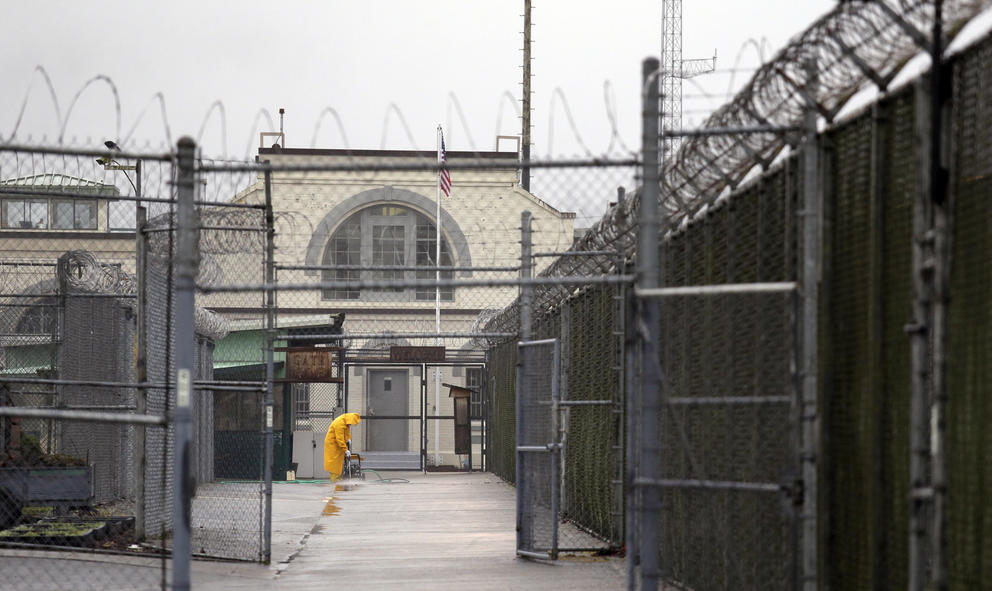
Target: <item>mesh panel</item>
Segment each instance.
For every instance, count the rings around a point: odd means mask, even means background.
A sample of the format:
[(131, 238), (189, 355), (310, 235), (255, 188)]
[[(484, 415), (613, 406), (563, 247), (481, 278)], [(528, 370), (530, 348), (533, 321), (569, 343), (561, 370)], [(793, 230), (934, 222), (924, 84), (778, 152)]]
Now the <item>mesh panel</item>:
[[(849, 540), (848, 544), (830, 549), (840, 568), (831, 571), (834, 576), (846, 579), (856, 586), (871, 586), (877, 547), (873, 540), (872, 504), (877, 502), (874, 457), (876, 440), (874, 426), (858, 417), (878, 417), (878, 398), (868, 385), (872, 368), (870, 357), (870, 267), (866, 264), (850, 265), (848, 261), (870, 261), (871, 155), (871, 117), (863, 116), (836, 132), (834, 139), (836, 150), (833, 185), (834, 232), (827, 247), (831, 261), (828, 300), (830, 322), (823, 337), (832, 343), (827, 354), (833, 370), (825, 374), (824, 420), (828, 427), (826, 464), (827, 478), (834, 484), (826, 492), (825, 502), (832, 506), (845, 507), (844, 511), (830, 511), (828, 527), (830, 531)], [(854, 499), (860, 499), (857, 506), (851, 504)]]
[[(669, 297), (661, 301), (661, 349), (664, 401), (659, 427), (661, 450), (660, 478), (667, 483), (661, 488), (660, 563), (664, 579), (692, 589), (790, 589), (794, 580), (795, 532), (792, 499), (781, 489), (795, 479), (796, 453), (793, 360), (794, 356), (793, 295), (780, 293)], [(793, 198), (786, 190), (789, 166), (761, 179), (665, 242), (660, 253), (666, 286), (785, 281), (793, 277), (789, 224)]]
[(824, 476), (831, 485), (823, 489), (825, 528), (830, 539), (845, 539), (849, 543), (828, 545), (831, 567), (826, 573), (831, 584), (897, 589), (906, 588), (909, 493), (909, 342), (903, 327), (911, 316), (912, 272), (910, 267), (912, 208), (916, 187), (912, 92), (903, 92), (836, 130), (832, 137), (834, 144), (830, 231), (826, 239), (825, 321), (821, 335), (824, 423)]
[(567, 304), (565, 310), (568, 326), (567, 335), (563, 333), (562, 352), (562, 397), (564, 401), (605, 402), (597, 405), (565, 406), (561, 418), (561, 434), (564, 454), (560, 514), (564, 522), (594, 534), (578, 533), (572, 528), (561, 528), (560, 549), (600, 547), (619, 544), (622, 528), (621, 524), (622, 514), (621, 490), (616, 483), (622, 461), (619, 445), (622, 415), (619, 411), (620, 344), (617, 336), (619, 303), (616, 288), (599, 287), (587, 290)]
[(490, 415), (490, 425), (487, 433), (490, 470), (508, 482), (515, 483), (516, 443), (515, 433), (516, 423), (516, 385), (515, 380), (518, 350), (516, 342), (506, 341), (490, 350), (490, 379), (492, 386), (490, 391), (491, 401), (489, 405)]
[(879, 377), (882, 381), (881, 393), (884, 397), (880, 410), (882, 448), (880, 465), (876, 465), (883, 486), (880, 510), (880, 528), (882, 539), (879, 559), (882, 572), (888, 573), (878, 582), (879, 588), (905, 589), (907, 584), (909, 492), (909, 399), (911, 370), (910, 366), (909, 341), (903, 328), (911, 313), (912, 279), (911, 265), (912, 203), (916, 185), (914, 178), (913, 102), (911, 93), (903, 93), (893, 99), (889, 114), (891, 123), (885, 131), (889, 154), (887, 158), (888, 168), (883, 179), (884, 197), (880, 206), (883, 227), (881, 248), (884, 255), (881, 282), (881, 326), (877, 325), (880, 337)]
[[(518, 507), (519, 541), (521, 550), (536, 552), (548, 551), (554, 548), (556, 520), (553, 501), (554, 479), (557, 475), (554, 465), (557, 455), (547, 451), (520, 451), (518, 455)], [(552, 379), (556, 342), (521, 346), (519, 351), (520, 359), (518, 426), (517, 446), (530, 446), (545, 447), (554, 441), (554, 423), (552, 415), (552, 400), (554, 396)]]
[(955, 80), (954, 140), (956, 145), (956, 177), (952, 182), (954, 229), (950, 288), (951, 298), (948, 322), (947, 430), (948, 488), (947, 562), (949, 588), (956, 590), (982, 588), (992, 577), (992, 544), (988, 543), (992, 530), (992, 517), (987, 500), (992, 494), (992, 480), (988, 476), (988, 459), (992, 453), (992, 438), (987, 427), (992, 416), (992, 397), (988, 394), (992, 380), (992, 347), (989, 340), (990, 311), (988, 297), (992, 290), (992, 274), (988, 262), (988, 254), (992, 248), (992, 203), (990, 199), (990, 157), (992, 146), (989, 137), (990, 114), (988, 94), (990, 75), (988, 67), (992, 46), (987, 41), (961, 59)]
[[(103, 414), (107, 419), (64, 420), (55, 416), (28, 419), (4, 418), (0, 423), (3, 451), (0, 458), (0, 538), (2, 558), (11, 575), (38, 588), (155, 588), (162, 580), (163, 566), (159, 553), (171, 524), (171, 490), (167, 488), (166, 430), (160, 425), (132, 423), (130, 415), (140, 412), (164, 417), (163, 384), (172, 353), (167, 346), (151, 347), (150, 379), (160, 387), (148, 390), (148, 410), (139, 410), (145, 391), (138, 388), (137, 287), (145, 278), (136, 276), (134, 201), (117, 201), (122, 192), (110, 182), (100, 182), (91, 157), (69, 153), (54, 157), (14, 151), (3, 152), (4, 169), (16, 176), (4, 178), (0, 192), (5, 206), (25, 200), (38, 205), (31, 227), (4, 216), (0, 269), (0, 365), (5, 379), (0, 404), (71, 413)], [(168, 197), (162, 189), (172, 167), (153, 158), (146, 163), (146, 197)], [(161, 300), (156, 317), (159, 346), (167, 340), (169, 307)], [(210, 347), (204, 340), (196, 348), (203, 367), (211, 367)], [(63, 552), (50, 552), (56, 547), (85, 550), (85, 564)], [(105, 552), (127, 552), (129, 565), (117, 565)], [(166, 278), (157, 285), (159, 294), (169, 292)], [(198, 442), (208, 454), (210, 441)], [(18, 378), (41, 383), (17, 383)]]

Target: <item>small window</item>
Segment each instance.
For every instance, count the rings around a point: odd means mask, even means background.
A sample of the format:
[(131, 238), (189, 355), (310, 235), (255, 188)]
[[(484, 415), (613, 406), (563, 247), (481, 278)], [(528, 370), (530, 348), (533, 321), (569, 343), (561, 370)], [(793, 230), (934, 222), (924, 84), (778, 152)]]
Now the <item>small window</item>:
[(387, 392), (392, 390), (392, 382), (391, 378), (386, 377), (388, 378), (384, 378), (384, 391), (388, 391)]
[(482, 418), (483, 386), (483, 369), (478, 367), (466, 368), (466, 386), (471, 389), (470, 402), (470, 417), (474, 419)]
[(96, 203), (92, 201), (75, 202), (75, 228), (80, 229), (96, 229), (97, 225)]
[(58, 200), (53, 202), (53, 228), (60, 229), (97, 229), (96, 201), (88, 200)]
[[(417, 234), (416, 247), (416, 266), (433, 266), (436, 258), (436, 240), (437, 232), (435, 227), (425, 216), (418, 216), (416, 230)], [(416, 292), (416, 300), (421, 301), (433, 301), (437, 296), (437, 290), (429, 288), (418, 288)], [(441, 248), (441, 266), (453, 266), (447, 241), (442, 239)], [(452, 301), (454, 296), (454, 289), (450, 287), (441, 287), (440, 292), (440, 299), (444, 301)], [(437, 275), (437, 271), (417, 271), (417, 279), (434, 279)], [(450, 271), (443, 271), (439, 274), (441, 279), (454, 279), (454, 274)]]
[[(406, 228), (401, 225), (386, 225), (372, 224), (372, 266), (401, 266), (405, 265), (406, 244), (405, 235)], [(372, 279), (377, 280), (402, 280), (405, 272), (396, 270), (380, 270), (372, 270)], [(403, 288), (389, 288), (387, 289), (376, 289), (376, 291), (401, 292)]]
[(48, 228), (48, 200), (12, 199), (5, 199), (2, 203), (2, 226), (6, 228), (31, 229), (41, 229)]
[(311, 402), (310, 389), (310, 384), (298, 383), (293, 383), (291, 386), (292, 402), (294, 411), (294, 423), (296, 429), (305, 430), (312, 428), (310, 421)]
[(310, 397), (309, 384), (302, 384), (294, 383), (292, 386), (292, 393), (295, 401), (297, 420), (305, 420), (309, 419), (310, 411)]
[(375, 216), (392, 217), (404, 217), (408, 215), (410, 211), (405, 208), (397, 206), (378, 206), (370, 209), (370, 214)]
[(74, 222), (74, 209), (72, 201), (56, 201), (54, 205), (53, 214), (53, 228), (58, 229), (72, 229)]

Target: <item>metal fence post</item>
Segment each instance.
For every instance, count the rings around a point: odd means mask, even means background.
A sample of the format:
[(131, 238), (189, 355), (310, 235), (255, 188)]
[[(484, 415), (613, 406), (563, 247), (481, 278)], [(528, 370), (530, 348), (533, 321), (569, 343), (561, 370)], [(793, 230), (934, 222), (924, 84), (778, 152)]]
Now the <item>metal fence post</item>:
[(933, 491), (930, 487), (929, 461), (930, 457), (928, 407), (930, 376), (930, 344), (929, 339), (932, 291), (931, 274), (927, 268), (932, 242), (928, 237), (931, 216), (928, 197), (930, 168), (927, 164), (930, 155), (929, 148), (930, 137), (926, 123), (930, 99), (921, 80), (915, 87), (915, 138), (918, 144), (918, 186), (913, 204), (912, 225), (912, 243), (913, 321), (905, 327), (910, 339), (910, 471), (909, 560), (908, 587), (910, 591), (921, 591), (925, 588), (928, 557), (927, 548), (927, 516)]
[(951, 144), (947, 133), (951, 127), (943, 125), (951, 97), (950, 69), (943, 64), (944, 41), (942, 33), (943, 21), (943, 0), (935, 0), (931, 42), (930, 163), (930, 185), (929, 198), (932, 205), (933, 265), (931, 278), (933, 289), (931, 340), (932, 367), (931, 382), (931, 484), (933, 492), (931, 545), (932, 589), (942, 591), (948, 588), (947, 517), (947, 459), (945, 439), (947, 391), (946, 384), (947, 352), (946, 348), (950, 274), (950, 240), (951, 208), (949, 202), (949, 176), (945, 161), (950, 162), (944, 149)]
[(807, 106), (804, 118), (803, 169), (803, 252), (801, 286), (802, 313), (801, 418), (801, 445), (800, 458), (803, 487), (803, 501), (800, 514), (801, 528), (801, 566), (802, 590), (813, 591), (817, 590), (817, 485), (818, 421), (818, 336), (820, 265), (821, 188), (819, 181), (819, 150), (817, 138), (817, 114), (815, 103), (818, 86), (816, 63), (810, 60), (806, 65), (807, 84), (805, 91)]
[[(612, 510), (614, 514), (614, 526), (611, 535), (611, 543), (622, 544), (625, 538), (625, 520), (626, 478), (625, 464), (628, 446), (626, 420), (628, 414), (626, 406), (627, 402), (627, 361), (626, 344), (627, 308), (626, 304), (627, 292), (623, 284), (617, 284), (613, 294), (615, 319), (614, 334), (616, 346), (615, 369), (617, 373), (617, 389), (612, 410), (619, 419), (614, 443), (617, 451), (614, 457), (616, 464), (612, 483), (613, 487), (614, 501)], [(625, 271), (625, 259), (618, 251), (616, 259), (616, 275), (622, 275)], [(622, 207), (623, 192), (620, 191), (618, 204)]]
[[(637, 287), (644, 289), (659, 287), (659, 230), (661, 226), (660, 187), (662, 165), (659, 149), (659, 86), (660, 76), (658, 59), (648, 58), (642, 64), (643, 95), (642, 144), (643, 171), (637, 257)], [(635, 484), (657, 481), (659, 474), (659, 431), (661, 372), (659, 352), (660, 336), (660, 308), (657, 299), (641, 298), (638, 302), (638, 317), (635, 326), (641, 337), (641, 379), (639, 391), (640, 402), (639, 431), (639, 461), (635, 468)], [(634, 497), (639, 501), (635, 521), (639, 523), (638, 555), (640, 562), (640, 590), (653, 591), (659, 587), (659, 561), (658, 522), (660, 514), (660, 490), (641, 484)]]
[(638, 348), (639, 344), (636, 332), (636, 301), (633, 289), (626, 293), (624, 324), (625, 336), (623, 353), (625, 386), (624, 415), (625, 430), (624, 435), (624, 470), (623, 474), (624, 484), (624, 543), (626, 550), (626, 588), (632, 590), (636, 588), (635, 566), (638, 560), (637, 527), (639, 523), (635, 510), (636, 500), (636, 489), (633, 485), (635, 477), (639, 450), (637, 446), (638, 441), (635, 403), (639, 374), (637, 370), (639, 363)]
[(563, 472), (561, 464), (562, 456), (562, 445), (559, 436), (559, 402), (561, 393), (560, 374), (561, 342), (555, 342), (553, 350), (551, 385), (551, 415), (550, 420), (552, 441), (550, 442), (553, 446), (550, 453), (551, 467), (551, 518), (553, 523), (550, 556), (552, 560), (558, 560), (559, 534), (558, 525), (561, 508), (560, 497), (563, 485), (559, 480)]
[[(147, 383), (147, 287), (146, 266), (147, 238), (144, 232), (147, 216), (146, 208), (139, 205), (136, 211), (136, 273), (137, 277), (136, 318), (136, 380), (139, 386), (136, 390), (135, 414), (144, 415), (147, 409), (147, 390), (142, 384)], [(134, 489), (135, 501), (135, 537), (137, 541), (144, 541), (146, 534), (145, 511), (146, 427), (137, 423), (134, 427), (135, 434), (133, 468), (135, 475)], [(140, 190), (140, 174), (138, 186)]]
[[(560, 364), (553, 379), (558, 379), (558, 396), (560, 400), (569, 400), (569, 374), (571, 370), (571, 326), (570, 303), (566, 301), (560, 308), (559, 353)], [(565, 483), (566, 477), (567, 451), (567, 438), (570, 415), (570, 408), (566, 406), (556, 408), (553, 419), (557, 423), (554, 432), (554, 443), (558, 444), (559, 467), (558, 480), (558, 499), (560, 511), (567, 511), (569, 507)]]
[(173, 450), (175, 466), (173, 484), (174, 517), (173, 522), (173, 590), (184, 591), (190, 589), (191, 533), (191, 500), (195, 485), (191, 469), (192, 437), (191, 391), (193, 378), (195, 342), (194, 323), (194, 294), (198, 252), (198, 216), (194, 202), (196, 175), (194, 167), (196, 144), (190, 137), (182, 137), (178, 143), (178, 194), (175, 299), (176, 383), (175, 432)]
[[(262, 547), (262, 562), (269, 565), (271, 559), (273, 447), (274, 443), (273, 422), (274, 400), (273, 392), (274, 370), (275, 304), (274, 282), (275, 278), (274, 257), (274, 216), (272, 203), (271, 170), (266, 170), (264, 174), (265, 196), (265, 237), (266, 243), (265, 270), (266, 346), (266, 387), (264, 403), (264, 415), (265, 419), (264, 432), (264, 515)], [(283, 412), (289, 412), (288, 408)]]
[[(532, 278), (532, 230), (531, 226), (532, 216), (531, 211), (522, 211), (521, 216), (521, 265), (520, 276), (525, 280)], [(525, 284), (521, 288), (520, 307), (520, 341), (528, 341), (531, 337), (531, 305), (532, 287)]]
[[(531, 277), (531, 238), (531, 212), (526, 210), (521, 213), (521, 254), (520, 277), (525, 281)], [(523, 496), (521, 489), (521, 465), (519, 452), (514, 452), (516, 503), (516, 548), (521, 548), (523, 544), (524, 534), (522, 518)], [(530, 312), (532, 288), (524, 282), (521, 287), (519, 318), (520, 326), (519, 341), (524, 342), (530, 339), (531, 327), (531, 319)], [(514, 446), (519, 446), (522, 439), (521, 424), (519, 415), (521, 407), (521, 392), (522, 378), (524, 371), (524, 356), (518, 347), (515, 395), (515, 433)]]

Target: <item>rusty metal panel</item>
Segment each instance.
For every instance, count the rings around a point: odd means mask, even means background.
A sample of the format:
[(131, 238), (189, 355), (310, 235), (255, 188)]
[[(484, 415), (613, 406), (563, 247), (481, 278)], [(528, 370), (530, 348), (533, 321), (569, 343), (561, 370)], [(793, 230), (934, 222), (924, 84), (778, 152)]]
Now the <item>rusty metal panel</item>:
[(341, 376), (334, 376), (335, 360), (338, 349), (334, 348), (324, 348), (290, 347), (286, 349), (286, 382), (314, 383), (336, 383), (344, 381)]
[(445, 353), (445, 347), (441, 346), (392, 346), (390, 349), (390, 361), (395, 362), (422, 363), (443, 362), (446, 360)]

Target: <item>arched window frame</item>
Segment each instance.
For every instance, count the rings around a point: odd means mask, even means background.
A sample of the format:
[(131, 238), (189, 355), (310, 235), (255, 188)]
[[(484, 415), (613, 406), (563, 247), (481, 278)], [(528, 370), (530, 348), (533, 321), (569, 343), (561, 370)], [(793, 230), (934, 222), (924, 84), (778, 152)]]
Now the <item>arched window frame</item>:
[[(354, 211), (332, 230), (324, 247), (321, 264), (326, 266), (347, 265), (359, 265), (366, 268), (362, 270), (345, 269), (323, 270), (322, 277), (323, 281), (348, 280), (379, 280), (396, 281), (435, 278), (435, 270), (415, 271), (370, 269), (370, 267), (393, 266), (434, 267), (437, 224), (433, 218), (406, 203), (384, 203), (380, 202)], [(323, 289), (322, 297), (326, 300), (404, 301), (418, 301), (431, 302), (435, 300), (435, 290), (431, 288), (409, 288), (346, 290)], [(451, 248), (446, 233), (442, 232), (441, 266), (452, 266)], [(454, 302), (455, 288), (447, 287), (440, 290), (441, 301)], [(450, 271), (442, 271), (441, 279), (451, 279), (455, 274)]]

